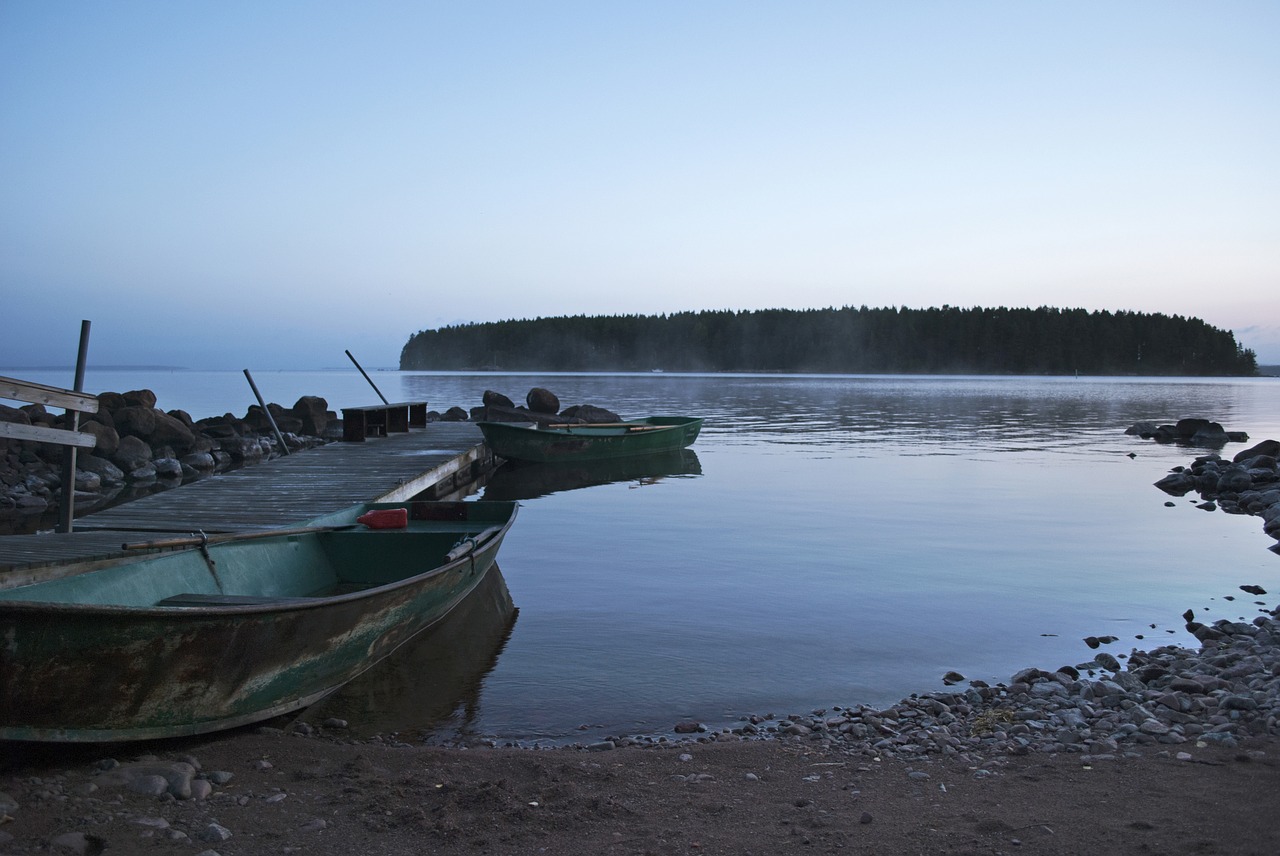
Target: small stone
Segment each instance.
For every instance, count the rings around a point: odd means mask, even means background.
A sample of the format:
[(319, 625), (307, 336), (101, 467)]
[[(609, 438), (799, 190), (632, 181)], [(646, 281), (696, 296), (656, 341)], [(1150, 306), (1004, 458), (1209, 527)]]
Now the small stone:
[(269, 761), (265, 759), (261, 759), (256, 761), (251, 765), (254, 770), (263, 771), (273, 769), (274, 765)]
[(702, 724), (696, 721), (690, 720), (684, 720), (675, 724), (673, 729), (676, 734), (686, 734), (697, 733), (703, 730)]
[(169, 791), (169, 782), (164, 776), (153, 774), (140, 776), (130, 779), (127, 784), (127, 788), (132, 792), (147, 796), (159, 796)]
[(909, 779), (918, 780), (926, 780), (931, 778), (930, 774), (922, 771), (912, 771), (907, 774)]
[(326, 829), (328, 825), (326, 820), (322, 818), (313, 818), (299, 827), (299, 831), (306, 832), (314, 832)]
[(337, 729), (347, 729), (349, 726), (348, 721), (340, 718), (328, 718), (322, 723), (324, 728)]
[(169, 823), (165, 818), (159, 817), (138, 817), (129, 821), (135, 825), (153, 829), (161, 830), (169, 828)]
[(232, 832), (222, 825), (215, 823), (210, 823), (203, 829), (197, 833), (195, 837), (201, 841), (210, 842), (223, 842), (229, 840), (232, 836)]
[(215, 771), (207, 774), (208, 780), (219, 786), (224, 786), (233, 778), (234, 774), (226, 771)]
[(870, 824), (873, 820), (873, 816), (868, 812), (863, 812), (860, 817), (859, 822), (862, 824)]

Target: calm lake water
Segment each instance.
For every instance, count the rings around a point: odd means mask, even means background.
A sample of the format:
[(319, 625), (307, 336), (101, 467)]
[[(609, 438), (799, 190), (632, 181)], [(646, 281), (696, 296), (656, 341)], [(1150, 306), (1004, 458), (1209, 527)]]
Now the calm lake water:
[[(1198, 452), (1124, 436), (1129, 423), (1203, 415), (1258, 439), (1280, 438), (1280, 381), (1191, 379), (465, 374), (376, 372), (371, 376), (390, 400), (427, 398), (438, 409), (475, 406), (486, 388), (520, 401), (535, 384), (556, 391), (563, 404), (598, 403), (629, 417), (663, 413), (702, 414), (706, 425), (690, 456), (602, 474), (559, 473), (560, 483), (538, 482), (539, 474), (499, 474), (481, 494), (527, 497), (499, 560), (519, 617), (494, 613), (488, 624), (463, 697), (388, 715), (395, 728), (447, 741), (483, 734), (526, 743), (600, 739), (607, 735), (663, 732), (685, 717), (721, 726), (749, 713), (786, 713), (862, 703), (883, 705), (913, 693), (944, 689), (940, 677), (950, 669), (995, 683), (1026, 666), (1053, 668), (1092, 659), (1083, 636), (1115, 635), (1112, 654), (1169, 643), (1193, 644), (1179, 617), (1188, 607), (1207, 618), (1253, 618), (1259, 608), (1240, 584), (1280, 590), (1280, 561), (1257, 518), (1199, 511), (1190, 497), (1170, 500), (1151, 484)], [(239, 372), (89, 373), (88, 390), (153, 388), (163, 409), (182, 408), (197, 417), (245, 409), (254, 400)], [(288, 405), (302, 394), (322, 394), (334, 408), (377, 400), (355, 371), (254, 373), (264, 397)], [(28, 379), (69, 386), (69, 377), (26, 372)]]

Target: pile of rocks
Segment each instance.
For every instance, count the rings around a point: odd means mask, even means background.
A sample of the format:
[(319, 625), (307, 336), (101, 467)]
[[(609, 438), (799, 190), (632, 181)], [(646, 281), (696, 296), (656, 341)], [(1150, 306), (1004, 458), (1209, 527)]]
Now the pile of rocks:
[[(1199, 507), (1211, 511), (1219, 508), (1227, 513), (1257, 515), (1263, 519), (1265, 532), (1280, 542), (1280, 468), (1277, 463), (1280, 453), (1280, 441), (1265, 440), (1235, 455), (1230, 463), (1215, 453), (1198, 457), (1187, 467), (1180, 466), (1156, 483), (1157, 487), (1174, 496), (1182, 496), (1190, 492), (1197, 492), (1205, 502)], [(1280, 553), (1280, 543), (1270, 549)]]
[(612, 411), (592, 405), (575, 405), (561, 410), (558, 395), (544, 388), (534, 386), (526, 395), (525, 404), (518, 406), (505, 394), (492, 390), (483, 392), (481, 405), (466, 409), (455, 405), (442, 412), (433, 410), (427, 412), (428, 422), (443, 421), (447, 422), (484, 421), (555, 423), (577, 424), (621, 421), (621, 417)]
[[(145, 389), (121, 393), (110, 392), (99, 395), (99, 412), (81, 415), (80, 431), (95, 436), (96, 447), (78, 452), (75, 485), (77, 508), (93, 510), (119, 499), (126, 491), (142, 494), (179, 485), (186, 481), (280, 455), (279, 444), (265, 411), (255, 404), (242, 418), (229, 414), (195, 421), (183, 410), (162, 411), (156, 407), (156, 395)], [(65, 447), (32, 441), (0, 439), (0, 518), (37, 518), (56, 510), (60, 500)], [(277, 404), (267, 405), (290, 450), (309, 448), (332, 440), (336, 419), (323, 397), (303, 396), (288, 410)], [(0, 421), (60, 428), (70, 427), (66, 415), (50, 413), (41, 404), (31, 404), (18, 408), (0, 405)]]
[(534, 387), (526, 394), (526, 405), (517, 407), (510, 398), (499, 392), (487, 390), (483, 393), (481, 406), (472, 408), (468, 416), (474, 421), (492, 421), (578, 424), (620, 422), (622, 417), (611, 410), (588, 404), (570, 406), (561, 410), (559, 397), (546, 388)]
[(1210, 448), (1219, 448), (1230, 442), (1248, 442), (1248, 435), (1244, 432), (1228, 432), (1217, 422), (1201, 418), (1183, 418), (1172, 424), (1158, 425), (1154, 422), (1146, 421), (1136, 423), (1126, 430), (1126, 434), (1135, 435), (1161, 443), (1175, 443)]

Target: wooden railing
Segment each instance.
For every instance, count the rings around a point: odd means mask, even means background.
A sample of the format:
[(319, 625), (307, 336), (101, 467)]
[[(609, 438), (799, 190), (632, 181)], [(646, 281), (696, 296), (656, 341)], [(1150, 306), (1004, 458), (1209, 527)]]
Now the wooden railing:
[[(98, 412), (98, 397), (88, 394), (0, 376), (0, 398), (61, 408), (90, 414)], [(96, 436), (82, 432), (39, 425), (26, 425), (9, 422), (0, 422), (0, 437), (49, 443), (88, 449), (96, 445)]]
[[(99, 408), (98, 397), (84, 393), (0, 376), (0, 399), (9, 399), (34, 404), (64, 408), (70, 416), (71, 430), (55, 428), (43, 425), (29, 425), (0, 421), (0, 438), (50, 443), (67, 447), (64, 460), (58, 531), (68, 533), (72, 531), (74, 515), (74, 488), (76, 468), (76, 454), (79, 448), (91, 449), (96, 446), (97, 436), (76, 430), (79, 423), (79, 413), (97, 413)], [(83, 366), (83, 353), (87, 338), (87, 322), (85, 322), (81, 346)], [(82, 368), (77, 368), (77, 386), (81, 385), (83, 375)]]

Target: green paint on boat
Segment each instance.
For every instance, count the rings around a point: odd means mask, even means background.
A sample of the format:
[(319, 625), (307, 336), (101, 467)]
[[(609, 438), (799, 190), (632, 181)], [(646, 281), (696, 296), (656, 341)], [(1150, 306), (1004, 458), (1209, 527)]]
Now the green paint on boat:
[[(475, 588), (495, 563), (497, 552), (516, 515), (515, 502), (412, 502), (357, 506), (310, 522), (321, 531), (298, 532), (149, 554), (117, 565), (77, 573), (73, 565), (56, 578), (0, 590), (0, 733), (1, 739), (82, 742), (133, 740), (197, 734), (250, 723), (308, 706), (336, 689), (445, 616)], [(405, 529), (366, 530), (354, 521), (367, 510), (406, 508), (409, 523)]]

